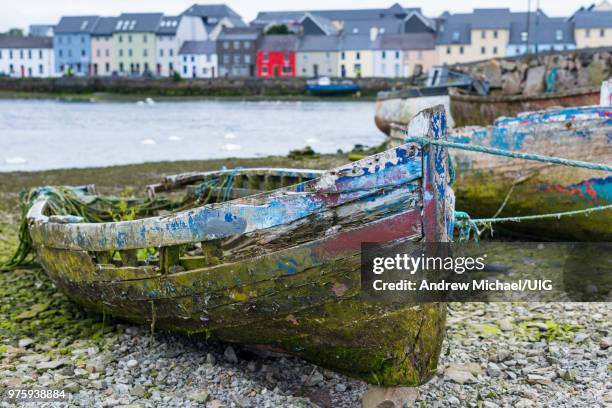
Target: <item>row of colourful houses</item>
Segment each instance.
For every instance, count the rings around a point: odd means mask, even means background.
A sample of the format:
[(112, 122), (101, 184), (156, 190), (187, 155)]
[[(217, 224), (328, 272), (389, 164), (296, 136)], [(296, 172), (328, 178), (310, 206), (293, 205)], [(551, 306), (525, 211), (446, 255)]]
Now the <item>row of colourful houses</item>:
[[(169, 76), (176, 72), (184, 77), (210, 78), (222, 76), (293, 77), (407, 77), (419, 71), (426, 71), (435, 65), (451, 64), (552, 50), (569, 50), (612, 45), (612, 6), (605, 1), (598, 5), (580, 9), (568, 18), (550, 17), (540, 10), (530, 13), (512, 12), (508, 9), (476, 9), (471, 13), (445, 13), (436, 18), (428, 18), (417, 8), (405, 8), (397, 4), (382, 9), (316, 10), (281, 12), (260, 12), (250, 25), (245, 24), (239, 15), (226, 5), (193, 5), (177, 16), (166, 16), (161, 13), (125, 13), (116, 17), (78, 16), (63, 17), (53, 28), (53, 36), (0, 37), (0, 74), (25, 77), (72, 75), (112, 76)], [(265, 35), (271, 26), (287, 26), (289, 34)], [(36, 26), (36, 32), (47, 33), (46, 26)]]

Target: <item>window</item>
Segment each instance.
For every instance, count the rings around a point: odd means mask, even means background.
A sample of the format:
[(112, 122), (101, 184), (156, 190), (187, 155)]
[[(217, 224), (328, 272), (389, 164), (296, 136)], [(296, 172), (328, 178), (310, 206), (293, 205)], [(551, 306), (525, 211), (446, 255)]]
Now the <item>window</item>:
[(224, 41), (223, 44), (223, 48), (225, 49), (229, 49), (229, 41)]
[(283, 75), (291, 75), (292, 72), (292, 68), (289, 66), (283, 66), (283, 67), (282, 71)]
[(382, 59), (385, 59), (386, 57), (386, 52), (384, 51), (383, 50), (381, 55)]
[(10, 64), (9, 66), (9, 70), (11, 74), (14, 73), (14, 68), (13, 64)]
[(2, 50), (0, 50), (0, 59), (2, 59)]
[(82, 36), (79, 38), (81, 39), (81, 43), (84, 44), (85, 42), (85, 38), (86, 37)]
[(600, 37), (602, 37), (602, 39), (605, 35), (605, 29), (601, 28), (600, 31)]
[(586, 29), (585, 34), (585, 35), (588, 39), (590, 36), (590, 29)]
[(498, 49), (497, 48), (495, 45), (492, 50), (493, 54), (497, 54)]
[(518, 47), (515, 48), (515, 53), (518, 54), (520, 54), (520, 48)]
[(123, 36), (121, 35), (118, 36), (119, 43), (122, 43), (123, 41)]
[(186, 65), (184, 66), (183, 67), (183, 74), (184, 74), (186, 75), (188, 71), (188, 69)]
[(83, 49), (81, 51), (81, 56), (85, 57), (86, 55), (86, 51), (87, 50)]
[(43, 59), (43, 51), (41, 50), (39, 50), (39, 59)]
[(119, 49), (119, 57), (123, 57), (123, 49)]
[(481, 54), (485, 54), (486, 52), (486, 48), (485, 47), (481, 47)]
[(356, 52), (356, 60), (360, 60), (360, 52)]
[(101, 50), (99, 49), (96, 50), (96, 55), (97, 57), (101, 57)]
[(464, 54), (464, 48), (462, 45), (459, 49), (459, 53), (462, 54)]
[(399, 59), (400, 57), (400, 53), (399, 51), (395, 51), (395, 59)]
[(28, 50), (28, 59), (32, 59), (32, 51), (30, 50)]
[(487, 31), (483, 30), (481, 32), (481, 39), (485, 39), (486, 37), (486, 32)]
[(345, 60), (345, 52), (341, 52), (341, 59), (344, 60)]
[(262, 55), (262, 60), (265, 62), (269, 61), (268, 60), (268, 54), (267, 52), (263, 52)]
[(193, 54), (191, 57), (191, 62), (195, 62), (195, 57)]
[(446, 50), (446, 54), (449, 55), (451, 54), (451, 47), (447, 47)]
[(417, 59), (421, 60), (423, 56), (423, 54), (421, 50), (420, 50), (418, 51), (417, 52)]
[(108, 49), (105, 50), (105, 55), (106, 57), (110, 57), (110, 50)]
[(225, 54), (224, 56), (223, 54), (223, 63), (225, 64), (229, 64), (230, 60), (229, 55)]
[(161, 49), (159, 51), (159, 56), (162, 57), (164, 56), (164, 51), (165, 50)]
[(268, 74), (268, 68), (267, 66), (263, 66), (262, 69), (262, 76), (267, 76)]
[(19, 50), (19, 57), (20, 59), (24, 59), (24, 57), (23, 50)]
[(128, 43), (132, 43), (132, 35), (128, 35)]
[(143, 43), (147, 43), (148, 39), (147, 35), (145, 35), (147, 34), (143, 35)]
[(521, 36), (521, 41), (526, 42), (528, 38), (528, 33), (524, 31), (522, 33), (521, 31), (520, 38)]
[(174, 49), (169, 49), (169, 56), (172, 57), (174, 53), (173, 50)]
[(124, 66), (123, 62), (120, 62), (119, 65), (119, 70), (120, 72), (124, 72)]
[(143, 57), (147, 57), (148, 55), (148, 51), (149, 50), (145, 49), (143, 51)]
[[(58, 52), (59, 57), (63, 57), (63, 50), (60, 49)], [(12, 58), (12, 55), (11, 56)]]
[(233, 60), (234, 64), (239, 64), (240, 62), (240, 54), (234, 54), (233, 56)]
[(208, 75), (208, 69), (207, 67), (203, 67), (202, 70), (202, 74), (204, 75)]
[(68, 51), (68, 57), (71, 58), (72, 56), (72, 51), (70, 48)]
[(38, 68), (38, 72), (39, 74), (43, 74), (44, 72), (44, 68), (42, 64), (39, 64)]
[(359, 29), (357, 28), (353, 28), (352, 32), (354, 33), (352, 34), (356, 34), (359, 33)]
[(562, 30), (556, 30), (555, 34), (555, 38), (558, 42), (559, 41), (563, 39), (563, 34)]
[(460, 33), (457, 31), (456, 31), (452, 33), (452, 41), (454, 42), (458, 42), (460, 38)]
[(330, 52), (326, 52), (325, 55), (326, 59), (330, 59)]
[(186, 63), (187, 63), (188, 59), (189, 58), (185, 55), (184, 57), (183, 55), (183, 62)]
[(128, 56), (131, 57), (133, 56), (133, 52), (132, 49), (128, 49)]
[(251, 56), (247, 54), (245, 55), (244, 56), (244, 61), (245, 63), (250, 64), (251, 62)]
[(243, 44), (243, 48), (245, 49), (249, 49), (250, 47), (250, 41), (244, 41)]
[(106, 62), (108, 63), (105, 63), (105, 69), (106, 73), (109, 73), (110, 71), (110, 63)]
[(493, 38), (497, 39), (498, 37), (498, 31), (496, 30), (494, 31), (493, 32)]
[(58, 38), (58, 43), (61, 44), (63, 43), (63, 37), (61, 36), (56, 37)]
[(235, 50), (239, 50), (240, 48), (240, 41), (234, 41), (233, 47)]

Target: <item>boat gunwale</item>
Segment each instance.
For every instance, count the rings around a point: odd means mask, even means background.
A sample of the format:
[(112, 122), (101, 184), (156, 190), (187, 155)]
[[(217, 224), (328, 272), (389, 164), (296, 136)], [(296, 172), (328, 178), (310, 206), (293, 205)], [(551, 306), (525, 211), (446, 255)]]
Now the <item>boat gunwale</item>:
[(554, 99), (595, 94), (595, 93), (600, 94), (600, 86), (592, 86), (590, 87), (583, 87), (560, 92), (555, 92), (532, 95), (524, 95), (520, 94), (512, 95), (501, 95), (495, 96), (487, 95), (485, 96), (461, 93), (458, 89), (450, 88), (448, 94), (452, 100), (464, 102), (493, 103), (523, 102)]
[[(275, 190), (237, 199), (223, 203), (210, 204), (181, 211), (173, 214), (128, 221), (97, 223), (74, 222), (65, 223), (54, 221), (45, 214), (48, 204), (47, 197), (44, 193), (37, 199), (28, 212), (27, 217), (31, 234), (35, 243), (61, 249), (94, 251), (135, 249), (149, 247), (159, 247), (204, 241), (267, 228), (301, 218), (326, 207), (323, 200), (308, 202), (308, 196), (324, 196), (328, 194), (346, 194), (345, 201), (353, 195), (353, 199), (359, 199), (359, 192), (367, 190), (348, 191), (337, 188), (336, 181), (346, 176), (356, 178), (386, 169), (385, 163), (396, 160), (395, 165), (402, 160), (423, 162), (421, 151), (414, 146), (402, 145), (348, 164), (324, 171), (319, 178)], [(223, 211), (227, 220), (228, 214), (233, 217), (249, 210), (264, 217), (257, 224), (239, 231), (230, 228), (229, 221), (227, 230), (204, 234), (203, 236), (164, 240), (162, 235), (157, 239), (143, 236), (150, 230), (162, 233), (161, 229), (173, 223), (181, 222), (185, 225), (192, 225), (199, 212), (220, 216)], [(287, 216), (286, 211), (290, 203), (285, 203), (285, 207), (269, 205), (274, 198), (297, 198), (301, 196), (305, 199), (296, 213)], [(401, 166), (406, 168), (406, 178), (397, 181), (395, 185), (407, 183), (422, 177), (422, 170), (410, 172), (409, 166)], [(117, 228), (116, 235), (130, 233), (131, 237), (123, 236), (124, 241), (112, 240), (104, 240), (104, 235), (110, 228)], [(141, 242), (136, 242), (138, 236), (142, 236)], [(376, 189), (385, 187), (377, 184)], [(57, 237), (67, 237), (63, 241)], [(313, 190), (305, 191), (308, 186)], [(253, 203), (254, 198), (260, 201)], [(91, 237), (99, 240), (94, 242)]]

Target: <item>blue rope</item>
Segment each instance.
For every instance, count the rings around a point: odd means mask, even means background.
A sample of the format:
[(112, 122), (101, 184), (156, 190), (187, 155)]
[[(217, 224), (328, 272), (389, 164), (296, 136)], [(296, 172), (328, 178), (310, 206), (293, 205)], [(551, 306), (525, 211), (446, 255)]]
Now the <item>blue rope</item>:
[(562, 165), (567, 166), (612, 172), (612, 166), (603, 164), (580, 161), (529, 153), (525, 153), (506, 150), (482, 146), (478, 146), (461, 143), (452, 142), (440, 140), (433, 140), (423, 137), (408, 137), (404, 140), (408, 143), (417, 143), (422, 146), (430, 144), (476, 152), (521, 159)]

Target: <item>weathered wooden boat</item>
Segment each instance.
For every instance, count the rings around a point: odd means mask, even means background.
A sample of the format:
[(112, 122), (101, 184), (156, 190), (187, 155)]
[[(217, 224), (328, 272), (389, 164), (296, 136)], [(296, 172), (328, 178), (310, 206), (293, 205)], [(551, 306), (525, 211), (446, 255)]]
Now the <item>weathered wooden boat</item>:
[(457, 89), (449, 90), (450, 106), (450, 112), (457, 127), (476, 125), (481, 126), (491, 126), (497, 118), (514, 116), (522, 112), (542, 110), (555, 107), (573, 107), (595, 105), (599, 103), (600, 92), (598, 87), (587, 87), (561, 92), (544, 93), (530, 96), (520, 95), (479, 95), (469, 94)]
[[(477, 218), (520, 216), (571, 211), (612, 204), (612, 174), (604, 171), (554, 165), (456, 149), (451, 153), (458, 172), (454, 186), (458, 207)], [(592, 106), (576, 108), (564, 108), (524, 113), (512, 118), (499, 118), (492, 127), (466, 127), (453, 130), (449, 136), (449, 140), (462, 143), (604, 164), (612, 164), (612, 107)], [(565, 218), (536, 220), (501, 224), (495, 228), (535, 238), (558, 240), (607, 241), (612, 240), (612, 210)], [(391, 145), (403, 143), (405, 135), (399, 128), (393, 128)]]
[[(38, 189), (27, 216), (30, 235), (44, 270), (68, 296), (85, 306), (160, 329), (204, 334), (208, 337), (295, 354), (324, 367), (374, 383), (388, 385), (413, 385), (422, 383), (435, 372), (443, 335), (446, 310), (445, 304), (387, 304), (369, 301), (360, 290), (360, 255), (362, 242), (447, 241), (452, 237), (454, 205), (445, 149), (431, 144), (423, 146), (404, 145), (319, 174), (317, 178), (270, 191), (226, 201), (229, 181), (209, 183), (191, 193), (193, 208), (162, 214), (149, 214), (154, 206), (142, 207), (150, 217), (140, 218), (139, 207), (134, 207), (134, 219), (116, 222), (88, 222), (65, 209), (79, 207), (64, 205), (55, 188)], [(410, 133), (434, 139), (445, 138), (445, 120), (442, 106), (419, 114), (410, 127)], [(173, 187), (204, 180), (202, 173), (171, 178), (148, 190), (157, 197)], [(85, 188), (68, 190), (73, 198), (103, 214), (107, 203)], [(251, 177), (244, 173), (231, 173), (233, 188), (256, 190), (266, 184), (266, 176)], [(216, 187), (222, 202), (199, 205), (207, 187)]]
[(440, 104), (445, 106), (447, 114), (447, 123), (451, 128), (456, 125), (450, 109), (450, 100), (449, 91), (452, 87), (468, 92), (487, 95), (489, 86), (487, 81), (475, 79), (464, 73), (450, 70), (446, 67), (435, 67), (428, 75), (426, 82), (422, 85), (394, 91), (379, 92), (377, 96), (375, 119), (376, 126), (386, 134), (390, 134), (392, 123), (408, 123), (411, 118), (423, 110)]
[(360, 91), (359, 85), (349, 80), (337, 81), (333, 81), (328, 77), (322, 77), (315, 80), (308, 81), (305, 86), (305, 90), (313, 95), (322, 96), (333, 96), (354, 94)]

